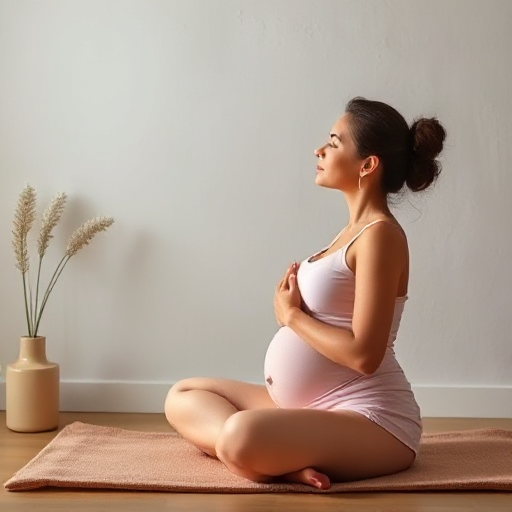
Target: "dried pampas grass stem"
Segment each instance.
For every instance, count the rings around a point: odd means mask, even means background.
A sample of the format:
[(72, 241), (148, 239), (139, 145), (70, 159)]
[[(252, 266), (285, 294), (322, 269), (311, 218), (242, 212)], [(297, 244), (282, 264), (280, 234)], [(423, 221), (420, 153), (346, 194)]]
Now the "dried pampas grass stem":
[(21, 271), (23, 284), (26, 317), (30, 332), (31, 319), (32, 320), (27, 298), (27, 283), (26, 274), (29, 269), (29, 261), (27, 243), (27, 235), (33, 225), (35, 218), (36, 194), (34, 189), (27, 185), (20, 195), (15, 212), (12, 235), (14, 236), (12, 240), (16, 261), (16, 267)]
[(52, 237), (51, 233), (53, 229), (58, 223), (61, 217), (66, 201), (67, 197), (65, 193), (60, 193), (53, 198), (43, 214), (39, 236), (38, 241), (38, 252), (40, 257), (43, 257), (49, 245), (50, 240)]
[[(35, 304), (33, 313), (31, 310), (31, 318), (35, 317), (38, 308), (39, 292), (40, 277), (42, 261), (52, 237), (51, 233), (54, 227), (58, 224), (65, 206), (67, 197), (65, 193), (59, 193), (51, 201), (49, 205), (43, 214), (41, 224), (38, 240), (38, 245), (39, 263), (37, 277)], [(30, 302), (32, 305), (32, 300), (30, 297)]]
[[(15, 213), (12, 232), (13, 236), (12, 240), (16, 261), (16, 267), (22, 272), (26, 314), (29, 336), (33, 337), (37, 336), (41, 317), (49, 297), (59, 277), (70, 258), (91, 241), (98, 232), (104, 231), (113, 224), (114, 219), (110, 217), (98, 217), (86, 222), (75, 231), (70, 237), (65, 254), (59, 263), (51, 279), (43, 296), (39, 310), (39, 289), (42, 260), (49, 246), (52, 237), (51, 233), (59, 222), (66, 203), (67, 197), (64, 193), (57, 194), (52, 200), (43, 214), (37, 243), (38, 247), (39, 261), (35, 302), (32, 309), (32, 292), (27, 274), (29, 270), (29, 258), (27, 242), (27, 236), (34, 223), (36, 215), (36, 197), (35, 190), (27, 185), (21, 193)], [(29, 298), (27, 298), (27, 287), (29, 291)]]
[(29, 268), (29, 262), (27, 244), (27, 235), (31, 228), (35, 220), (36, 214), (35, 210), (36, 204), (36, 194), (34, 189), (27, 185), (20, 195), (15, 212), (13, 224), (12, 240), (16, 258), (16, 266), (23, 274), (27, 272)]
[(99, 232), (106, 230), (114, 221), (114, 219), (110, 217), (98, 217), (86, 222), (75, 231), (71, 236), (68, 242), (66, 253), (66, 255), (70, 257), (76, 254), (80, 249), (86, 245), (88, 245), (92, 238)]
[(99, 232), (104, 231), (114, 222), (114, 218), (104, 216), (92, 219), (86, 222), (81, 226), (70, 236), (65, 255), (59, 263), (51, 279), (41, 305), (41, 313), (36, 324), (36, 333), (39, 326), (40, 317), (45, 307), (47, 301), (59, 277), (70, 258), (91, 241), (94, 236)]

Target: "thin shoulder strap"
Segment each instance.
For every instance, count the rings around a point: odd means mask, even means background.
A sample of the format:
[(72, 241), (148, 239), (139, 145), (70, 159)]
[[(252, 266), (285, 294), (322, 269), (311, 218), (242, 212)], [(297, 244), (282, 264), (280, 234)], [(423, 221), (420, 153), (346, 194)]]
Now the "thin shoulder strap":
[(385, 222), (391, 225), (397, 229), (401, 232), (400, 228), (394, 224), (390, 222), (389, 222), (385, 219), (378, 219), (366, 225), (346, 244), (345, 248), (348, 249), (348, 248), (362, 233), (365, 229), (378, 222)]
[(342, 234), (346, 229), (346, 227), (345, 226), (335, 238), (324, 250), (326, 250), (333, 246), (340, 237)]

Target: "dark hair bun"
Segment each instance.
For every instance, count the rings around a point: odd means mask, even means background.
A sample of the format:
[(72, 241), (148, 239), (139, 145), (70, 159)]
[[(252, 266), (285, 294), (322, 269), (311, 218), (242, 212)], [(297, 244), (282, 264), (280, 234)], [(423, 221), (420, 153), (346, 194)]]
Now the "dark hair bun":
[(431, 118), (419, 118), (415, 120), (410, 128), (410, 133), (412, 149), (412, 160), (410, 169), (406, 176), (406, 185), (413, 191), (420, 191), (426, 189), (438, 176), (441, 171), (441, 165), (436, 159), (443, 149), (443, 144), (446, 137), (446, 132), (444, 128), (435, 117)]

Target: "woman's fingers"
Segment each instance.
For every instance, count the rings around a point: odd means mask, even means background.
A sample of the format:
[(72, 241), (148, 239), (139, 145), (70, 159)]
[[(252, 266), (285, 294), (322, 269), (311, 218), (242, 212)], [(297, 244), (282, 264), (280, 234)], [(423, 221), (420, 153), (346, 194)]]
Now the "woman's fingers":
[(290, 265), (286, 271), (284, 276), (282, 280), (280, 281), (276, 287), (276, 291), (277, 290), (281, 289), (288, 285), (289, 280), (291, 273), (296, 274), (298, 270), (299, 265), (298, 264), (294, 262), (294, 263)]
[(290, 265), (287, 270), (284, 277), (283, 278), (280, 282), (278, 286), (278, 288), (282, 288), (288, 284), (290, 276), (292, 273), (296, 274), (296, 267), (295, 263), (291, 265)]

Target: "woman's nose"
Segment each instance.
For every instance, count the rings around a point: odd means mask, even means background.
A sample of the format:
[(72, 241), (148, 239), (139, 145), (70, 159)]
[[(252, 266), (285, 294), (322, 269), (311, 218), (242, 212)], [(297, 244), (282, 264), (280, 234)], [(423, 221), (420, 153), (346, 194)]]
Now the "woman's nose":
[(320, 157), (324, 155), (324, 152), (326, 145), (324, 145), (319, 148), (315, 149), (314, 152), (315, 156)]

